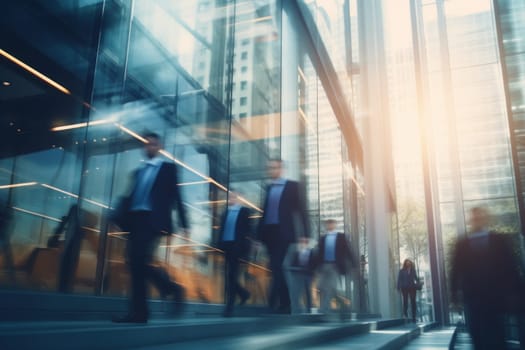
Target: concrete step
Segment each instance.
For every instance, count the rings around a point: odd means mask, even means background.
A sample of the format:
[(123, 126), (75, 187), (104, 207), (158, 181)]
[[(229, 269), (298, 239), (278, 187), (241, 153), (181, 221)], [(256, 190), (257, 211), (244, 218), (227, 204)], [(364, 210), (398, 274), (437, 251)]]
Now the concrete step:
[(208, 347), (218, 350), (239, 350), (243, 349), (258, 350), (297, 349), (309, 349), (314, 345), (320, 345), (319, 349), (324, 349), (325, 343), (339, 339), (350, 337), (351, 338), (366, 334), (375, 329), (382, 329), (396, 325), (398, 326), (403, 323), (403, 320), (397, 320), (373, 321), (356, 321), (345, 323), (336, 322), (312, 323), (308, 325), (299, 325), (284, 327), (276, 326), (270, 332), (260, 331), (249, 334), (239, 334), (234, 337), (222, 337), (211, 342), (208, 340), (188, 341), (188, 342), (165, 344), (153, 347), (150, 346), (146, 347), (128, 348), (135, 350), (167, 350), (175, 348), (190, 350), (204, 349)]
[[(5, 321), (9, 322), (16, 321), (83, 321), (108, 320), (116, 314), (125, 314), (129, 303), (126, 298), (118, 297), (99, 296), (42, 292), (38, 292), (23, 290), (0, 290), (0, 322)], [(224, 305), (187, 302), (184, 307), (183, 315), (187, 317), (204, 316), (219, 316), (224, 309)], [(168, 300), (149, 300), (148, 304), (152, 318), (171, 318), (175, 312), (175, 303)], [(241, 316), (256, 316), (266, 313), (266, 307), (246, 305), (235, 309), (236, 315)]]
[(391, 323), (389, 327), (380, 327), (372, 330), (368, 333), (359, 335), (338, 340), (334, 340), (318, 345), (306, 347), (304, 349), (313, 350), (340, 350), (344, 349), (361, 350), (396, 350), (400, 349), (411, 341), (430, 329), (436, 326), (436, 324), (415, 324), (411, 323), (397, 324)]
[(441, 328), (432, 330), (428, 332), (425, 332), (402, 348), (404, 350), (416, 350), (423, 349), (448, 350), (454, 334), (455, 329), (453, 326), (448, 328)]
[[(459, 325), (455, 330), (455, 337), (453, 341), (453, 349), (458, 350), (473, 350), (474, 346), (471, 338), (464, 325)], [(519, 340), (515, 339), (506, 339), (506, 345), (505, 349), (514, 349), (518, 350), (523, 348), (521, 345)], [(410, 350), (412, 349), (407, 349)]]
[[(109, 320), (115, 315), (121, 315), (126, 314), (129, 302), (127, 298), (119, 297), (84, 295), (22, 290), (0, 290), (0, 322), (11, 322), (24, 321), (28, 322), (41, 321), (98, 321)], [(191, 302), (185, 302), (182, 315), (187, 318), (202, 317), (217, 317), (221, 315), (224, 309), (224, 304), (215, 304)], [(176, 313), (176, 304), (171, 300), (150, 299), (148, 303), (150, 314), (150, 318), (155, 319), (173, 318)], [(246, 305), (235, 308), (235, 316), (246, 317), (257, 317), (268, 313), (267, 307), (262, 305)], [(348, 314), (333, 316), (337, 318), (341, 316), (345, 319), (353, 318), (358, 320), (380, 318), (378, 314)]]
[(225, 305), (213, 304), (185, 303), (185, 312), (174, 319), (175, 302), (153, 300), (149, 302), (151, 317), (148, 324), (115, 324), (110, 322), (111, 316), (126, 313), (128, 302), (125, 298), (7, 290), (0, 290), (0, 350), (48, 349), (57, 350), (74, 348), (79, 350), (88, 349), (112, 350), (138, 348), (149, 349), (176, 344), (178, 348), (200, 349), (212, 343), (214, 349), (235, 349), (234, 345), (246, 350), (246, 344), (254, 344), (250, 350), (263, 349), (281, 349), (284, 343), (287, 349), (296, 349), (357, 335), (366, 334), (371, 331), (403, 325), (402, 319), (385, 320), (365, 319), (373, 315), (351, 315), (355, 321), (348, 321), (350, 314), (326, 316), (317, 314), (311, 315), (268, 315), (264, 306), (236, 307), (235, 316), (243, 316), (225, 319), (219, 316)]
[(310, 350), (339, 350), (343, 349), (362, 350), (373, 350), (377, 349), (386, 350), (396, 350), (401, 348), (405, 344), (418, 335), (419, 327), (413, 324), (408, 324), (403, 326), (393, 327), (381, 330), (373, 330), (369, 333), (353, 337), (349, 337), (339, 341), (330, 342), (317, 346), (315, 346), (304, 348)]
[(0, 350), (23, 350), (27, 349), (52, 350), (72, 349), (85, 350), (125, 349), (140, 346), (147, 347), (161, 344), (178, 343), (182, 342), (220, 337), (231, 337), (243, 334), (252, 334), (258, 332), (270, 332), (276, 328), (315, 323), (320, 323), (320, 316), (311, 315), (283, 316), (222, 318), (195, 318), (191, 319), (183, 318), (175, 320), (161, 319), (152, 320), (147, 324), (115, 324), (108, 321), (35, 322), (8, 322), (0, 323)]

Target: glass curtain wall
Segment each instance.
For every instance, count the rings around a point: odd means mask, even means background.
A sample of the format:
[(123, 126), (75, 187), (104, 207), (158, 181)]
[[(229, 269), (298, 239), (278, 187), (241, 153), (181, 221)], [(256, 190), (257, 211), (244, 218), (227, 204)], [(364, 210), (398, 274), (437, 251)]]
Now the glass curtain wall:
[(523, 207), (525, 199), (525, 144), (524, 140), (525, 134), (525, 46), (524, 42), (522, 38), (525, 31), (525, 25), (522, 19), (525, 15), (525, 3), (518, 0), (495, 0), (493, 3), (496, 23), (498, 30), (499, 53), (501, 61), (505, 90), (507, 98), (507, 111), (509, 115), (509, 123), (511, 131), (511, 138), (513, 141), (513, 155), (515, 160), (514, 165), (516, 180), (516, 186), (519, 197), (521, 216), (521, 229), (523, 234), (523, 225), (525, 221), (525, 212)]
[[(284, 160), (290, 159), (287, 170), (290, 177), (302, 182), (306, 187), (312, 244), (316, 243), (319, 236), (324, 230), (323, 221), (329, 218), (337, 219), (339, 231), (347, 233), (348, 237), (356, 246), (356, 255), (359, 246), (353, 230), (352, 217), (357, 217), (357, 202), (352, 196), (354, 185), (350, 176), (346, 176), (345, 169), (353, 169), (353, 163), (348, 154), (345, 142), (330, 102), (319, 78), (319, 68), (314, 66), (314, 55), (312, 51), (317, 49), (318, 42), (300, 45), (301, 25), (293, 14), (299, 8), (291, 6), (286, 8), (283, 19), (283, 66), (297, 66), (296, 70), (282, 71), (282, 89), (288, 91), (297, 91), (296, 99), (282, 101), (282, 134), (281, 153)], [(345, 281), (342, 291), (348, 304), (358, 300), (353, 282), (349, 279)], [(319, 10), (313, 2), (305, 2), (317, 27), (321, 26), (317, 21)], [(333, 2), (337, 6), (343, 6), (338, 2)], [(318, 297), (314, 286), (314, 296)], [(346, 78), (341, 76), (341, 81)], [(291, 93), (286, 97), (292, 97)]]
[[(498, 53), (498, 44), (494, 9), (490, 0), (463, 1), (414, 0), (394, 4), (388, 1), (383, 2), (385, 12), (396, 15), (385, 16), (387, 57), (386, 62), (396, 168), (399, 240), (402, 255), (414, 258), (425, 281), (420, 307), (423, 314), (432, 317), (432, 282), (429, 263), (429, 245), (426, 217), (432, 215), (437, 223), (436, 238), (438, 253), (443, 245), (445, 264), (448, 260), (449, 249), (459, 235), (467, 230), (466, 218), (469, 209), (475, 206), (487, 206), (495, 216), (494, 229), (505, 232), (517, 232), (519, 223), (511, 148), (510, 144), (504, 83)], [(502, 37), (506, 32), (510, 39), (502, 42), (508, 47), (518, 29), (512, 27), (511, 3), (495, 2), (502, 11)], [(425, 213), (425, 195), (435, 208), (435, 213)], [(429, 155), (421, 152), (422, 140), (430, 146)], [(428, 173), (423, 172), (423, 156), (429, 165)], [(424, 188), (423, 176), (428, 176), (431, 186)], [(511, 102), (508, 107), (519, 113), (519, 108)]]
[[(313, 245), (321, 231), (320, 220), (332, 216), (356, 238), (364, 229), (364, 215), (358, 215), (358, 198), (365, 200), (355, 187), (364, 188), (359, 171), (353, 164), (333, 110), (320, 81), (318, 62), (312, 58), (316, 45), (297, 46), (298, 39), (307, 35), (303, 27), (290, 24), (298, 22), (299, 12), (284, 11), (281, 0), (248, 1), (204, 0), (174, 2), (162, 0), (36, 1), (5, 5), (0, 26), (7, 35), (1, 38), (0, 72), (3, 80), (1, 121), (4, 125), (0, 161), (0, 197), (8, 219), (1, 238), (6, 253), (2, 254), (0, 284), (39, 290), (61, 290), (79, 293), (126, 296), (129, 278), (125, 262), (126, 232), (122, 232), (106, 218), (130, 187), (130, 174), (146, 160), (142, 151), (144, 132), (158, 132), (163, 140), (162, 156), (179, 167), (179, 185), (190, 223), (191, 237), (185, 238), (178, 229), (162, 238), (155, 262), (166, 267), (172, 278), (185, 285), (189, 300), (218, 303), (222, 302), (222, 256), (215, 243), (230, 189), (240, 191), (245, 205), (251, 208), (254, 229), (259, 218), (267, 180), (266, 161), (272, 157), (282, 157), (287, 167), (287, 177), (301, 181), (306, 189)], [(266, 254), (252, 255), (241, 276), (252, 293), (252, 303), (265, 304), (270, 271), (266, 268)], [(18, 26), (24, 20), (31, 25)], [(349, 287), (345, 295), (352, 299)]]
[[(422, 6), (422, 19), (425, 25), (426, 45), (432, 99), (431, 104), (433, 112), (434, 143), (438, 161), (439, 195), (441, 205), (446, 207), (454, 200), (454, 196), (458, 196), (465, 213), (456, 213), (457, 219), (463, 222), (465, 214), (472, 206), (487, 205), (496, 216), (501, 230), (515, 232), (518, 227), (516, 202), (506, 114), (504, 93), (498, 58), (495, 25), (490, 1), (480, 0), (467, 7), (459, 1), (441, 2), (429, 2)], [(443, 124), (443, 116), (449, 114), (444, 120), (452, 120)], [(451, 155), (458, 150), (456, 159)], [(466, 224), (462, 223), (459, 227), (464, 229)], [(443, 222), (452, 222), (445, 217)], [(445, 106), (446, 110), (437, 107)], [(451, 212), (445, 208), (444, 212)]]
[[(359, 214), (359, 199), (364, 199), (364, 195), (361, 170), (359, 169), (342, 131), (341, 119), (337, 119), (321, 80), (317, 79), (317, 137), (316, 144), (318, 148), (319, 204), (319, 214), (321, 229), (323, 220), (330, 218), (336, 219), (340, 230), (346, 233), (357, 261), (361, 261), (361, 254), (366, 261), (367, 250), (364, 226), (364, 213)], [(317, 30), (317, 35), (314, 41), (314, 50), (326, 50), (334, 73), (328, 73), (330, 79), (345, 92), (340, 96), (351, 108), (351, 113), (344, 116), (344, 123), (355, 124), (355, 102), (352, 98), (357, 95), (352, 84), (352, 38), (357, 36), (357, 26), (351, 26), (350, 13), (350, 1), (318, 1), (304, 1), (304, 9), (309, 12)], [(359, 264), (349, 278), (344, 281), (344, 290), (348, 301), (357, 310), (368, 311), (367, 296), (364, 285), (366, 264)], [(355, 140), (360, 137), (355, 135)]]
[[(68, 278), (58, 279), (61, 257), (56, 240), (50, 239), (57, 230), (66, 230), (65, 224), (82, 221), (78, 234), (86, 238), (81, 243), (70, 239), (66, 242), (78, 255), (77, 279), (80, 291), (93, 290), (95, 278), (94, 265), (99, 245), (100, 216), (96, 215), (108, 207), (109, 203), (88, 199), (82, 203), (88, 211), (82, 216), (78, 210), (82, 176), (88, 173), (83, 164), (87, 143), (86, 128), (76, 128), (66, 135), (52, 131), (54, 127), (66, 124), (85, 124), (88, 120), (92, 90), (92, 76), (95, 65), (102, 6), (100, 2), (76, 2), (37, 1), (16, 4), (12, 2), (4, 4), (0, 17), (1, 27), (0, 72), (3, 82), (1, 96), (1, 163), (2, 183), (0, 187), (2, 202), (2, 222), (1, 233), (3, 282), (29, 288), (67, 290)], [(67, 277), (70, 266), (63, 265), (61, 272)]]
[[(356, 203), (355, 218), (353, 222), (354, 248), (357, 245), (356, 255), (359, 261), (359, 279), (357, 292), (359, 297), (359, 304), (360, 310), (369, 310), (368, 271), (368, 239), (366, 229), (366, 208), (363, 172), (355, 165), (353, 169), (347, 168), (347, 175), (352, 183), (352, 200)], [(360, 56), (358, 0), (349, 0), (344, 3), (344, 10), (343, 14), (348, 16), (346, 20), (347, 36), (346, 58), (347, 66), (351, 87), (350, 104), (351, 104), (358, 133), (362, 137), (364, 136), (363, 123), (364, 118), (362, 117), (360, 107), (360, 63), (359, 58)]]
[[(13, 212), (7, 232), (14, 259), (15, 285), (54, 291), (63, 272), (60, 268), (68, 238), (61, 234), (73, 220), (81, 227), (72, 261), (76, 271), (69, 271), (68, 290), (109, 295), (127, 294), (128, 276), (124, 258), (127, 233), (108, 223), (107, 213), (129, 189), (130, 174), (144, 161), (142, 135), (146, 132), (158, 132), (164, 141), (162, 156), (179, 166), (179, 183), (191, 226), (191, 236), (189, 240), (174, 232), (164, 238), (157, 253), (157, 262), (167, 267), (171, 276), (185, 286), (190, 300), (221, 302), (223, 297), (216, 285), (221, 285), (222, 257), (215, 244), (219, 221), (227, 200), (227, 189), (235, 187), (242, 192), (245, 204), (252, 208), (254, 225), (259, 215), (266, 175), (265, 160), (280, 153), (280, 23), (281, 9), (278, 2), (224, 1), (128, 1), (109, 0), (80, 2), (73, 8), (65, 2), (34, 1), (23, 6), (13, 4), (7, 7), (7, 30), (18, 32), (17, 19), (32, 18), (35, 24), (24, 29), (11, 51), (23, 61), (45, 72), (68, 87), (68, 94), (42, 83), (28, 72), (35, 87), (12, 80), (13, 90), (30, 95), (24, 100), (15, 95), (2, 95), (12, 106), (3, 108), (5, 122), (20, 130), (10, 134), (2, 148), (11, 150), (2, 154), (4, 203)], [(264, 302), (268, 274), (263, 256), (246, 265), (243, 275), (256, 302)], [(32, 134), (24, 128), (22, 117), (26, 114), (27, 124), (34, 124), (37, 107), (41, 110), (42, 125)], [(75, 86), (59, 76), (69, 68), (78, 75)], [(47, 42), (33, 42), (31, 35), (38, 23)], [(6, 60), (1, 69), (21, 69)], [(50, 52), (23, 54), (25, 48)], [(23, 114), (20, 108), (25, 105), (34, 107)], [(35, 146), (22, 148), (31, 138)], [(73, 36), (78, 31), (88, 38)], [(39, 57), (50, 53), (56, 56)]]
[(409, 259), (414, 262), (419, 278), (424, 284), (421, 292), (417, 293), (418, 315), (423, 321), (429, 321), (433, 319), (433, 305), (431, 272), (429, 254), (429, 234), (426, 220), (425, 193), (424, 189), (419, 106), (416, 76), (416, 67), (414, 55), (413, 36), (410, 17), (410, 2), (406, 1), (395, 4), (389, 1), (384, 1), (385, 21), (385, 43), (387, 75), (390, 114), (396, 184), (396, 201), (397, 211), (393, 226), (397, 232), (398, 236), (395, 242), (399, 250), (399, 256), (396, 260), (398, 270), (405, 259)]
[(438, 238), (442, 241), (444, 262), (448, 271), (450, 249), (459, 235), (467, 231), (468, 210), (475, 206), (487, 206), (494, 216), (493, 229), (504, 232), (518, 232), (519, 222), (513, 168), (502, 75), (500, 65), (494, 13), (491, 1), (481, 0), (465, 3), (461, 1), (428, 1), (416, 1), (415, 19), (421, 40), (419, 55), (422, 59), (422, 69), (425, 91), (425, 117), (430, 135), (432, 151), (435, 163), (430, 169), (436, 189), (430, 195), (439, 210), (434, 213), (434, 218), (438, 224)]

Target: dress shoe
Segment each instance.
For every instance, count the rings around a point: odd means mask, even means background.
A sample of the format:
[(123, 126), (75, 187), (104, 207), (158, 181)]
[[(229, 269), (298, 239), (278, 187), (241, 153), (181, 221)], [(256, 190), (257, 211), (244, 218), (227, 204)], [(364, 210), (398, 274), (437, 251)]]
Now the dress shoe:
[(246, 304), (246, 301), (250, 298), (250, 294), (248, 291), (247, 293), (242, 296), (241, 297), (241, 301), (240, 299), (239, 305), (242, 306)]
[(222, 314), (223, 317), (228, 318), (233, 317), (233, 310), (228, 308), (227, 308)]
[(147, 317), (145, 316), (129, 314), (127, 315), (118, 317), (114, 317), (112, 318), (112, 322), (117, 323), (140, 323), (144, 324), (147, 323)]
[(185, 300), (185, 289), (181, 285), (174, 283), (174, 285), (172, 288), (172, 294), (175, 302), (179, 303), (183, 303)]
[(174, 303), (174, 307), (172, 310), (173, 315), (177, 316), (182, 314), (184, 310), (185, 302), (184, 304), (185, 298), (185, 288), (180, 285), (176, 283), (172, 283), (170, 288), (164, 292), (164, 300), (168, 295)]
[(289, 306), (281, 306), (277, 309), (277, 313), (280, 314), (291, 314), (291, 307)]
[(173, 301), (178, 302), (183, 302), (185, 297), (185, 292), (184, 288), (180, 285), (176, 283), (171, 283), (171, 284), (167, 289), (160, 291), (160, 295), (161, 299), (168, 299), (168, 297), (172, 298)]
[(270, 314), (290, 314), (291, 312), (291, 308), (289, 307), (280, 307), (276, 308), (270, 308), (269, 311)]

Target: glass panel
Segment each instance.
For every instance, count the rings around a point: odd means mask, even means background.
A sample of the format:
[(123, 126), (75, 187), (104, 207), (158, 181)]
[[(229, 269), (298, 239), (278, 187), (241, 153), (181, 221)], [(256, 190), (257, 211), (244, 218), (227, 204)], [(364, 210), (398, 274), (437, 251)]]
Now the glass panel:
[(366, 230), (366, 207), (364, 187), (364, 178), (360, 171), (357, 169), (355, 173), (355, 182), (357, 189), (357, 200), (356, 204), (357, 208), (357, 221), (359, 240), (359, 244), (358, 248), (359, 254), (358, 258), (359, 260), (360, 282), (357, 287), (358, 289), (361, 310), (369, 311), (369, 301), (368, 278), (369, 273), (368, 262), (369, 258), (368, 253), (368, 236)]
[[(189, 300), (218, 303), (223, 302), (223, 256), (216, 243), (230, 188), (241, 192), (243, 203), (250, 208), (253, 227), (261, 215), (267, 179), (266, 160), (280, 156), (289, 163), (289, 177), (305, 183), (312, 236), (318, 237), (321, 217), (338, 219), (340, 228), (364, 237), (364, 193), (355, 191), (354, 183), (364, 189), (363, 176), (353, 167), (328, 98), (320, 83), (314, 57), (297, 39), (285, 43), (284, 38), (304, 38), (306, 34), (289, 20), (284, 34), (281, 1), (272, 0), (252, 1), (83, 0), (73, 1), (37, 1), (21, 4), (4, 4), (0, 25), (6, 35), (0, 68), (3, 81), (1, 98), (0, 205), (8, 214), (8, 225), (0, 226), (0, 283), (40, 289), (122, 296), (129, 294), (129, 275), (126, 263), (126, 246), (129, 234), (107, 219), (133, 184), (133, 174), (148, 160), (143, 150), (145, 133), (156, 132), (162, 137), (162, 161), (175, 163), (178, 170), (177, 183), (191, 227), (191, 237), (182, 237), (178, 211), (172, 213), (175, 229), (162, 237), (153, 262), (165, 268), (172, 279), (184, 284)], [(337, 43), (345, 34), (341, 1), (331, 4), (319, 2), (319, 11), (329, 15), (321, 28), (343, 88), (349, 91), (344, 48)], [(270, 276), (266, 255), (252, 252), (240, 278), (252, 293), (252, 303), (266, 304), (266, 291)], [(44, 75), (23, 67), (22, 61)], [(347, 281), (348, 290), (352, 290), (354, 281)], [(349, 9), (356, 15), (356, 3)]]
[[(425, 54), (427, 68), (430, 73), (441, 70), (441, 41), (439, 36), (438, 17), (437, 9), (435, 3), (430, 3), (421, 7), (421, 21), (423, 22), (424, 30), (421, 34), (424, 38), (426, 56)], [(431, 88), (434, 85), (430, 84)]]
[[(448, 276), (451, 269), (452, 256), (458, 236), (462, 232), (457, 232), (456, 216), (454, 203), (442, 203), (440, 206), (440, 218), (443, 246), (443, 252), (445, 271), (446, 276)], [(450, 312), (450, 322), (452, 323), (460, 321), (463, 317), (463, 313), (452, 310)], [(448, 296), (449, 291), (447, 291)]]
[(507, 233), (517, 233), (519, 229), (519, 223), (517, 219), (517, 211), (515, 198), (508, 198), (504, 199), (497, 199), (473, 201), (469, 201), (465, 202), (465, 214), (467, 218), (470, 210), (474, 207), (485, 207), (490, 211), (491, 217), (491, 221), (490, 228), (498, 232)]
[(69, 89), (79, 94), (89, 92), (85, 90), (83, 84), (89, 77), (93, 56), (93, 49), (96, 45), (95, 34), (98, 28), (102, 4), (102, 0), (82, 1), (37, 0), (29, 4), (20, 5), (15, 2), (5, 3), (0, 16), (4, 40), (3, 49), (14, 54), (19, 59), (54, 79)]
[(525, 44), (522, 39), (525, 28), (525, 24), (523, 20), (523, 17), (525, 13), (525, 2), (518, 0), (509, 0), (505, 1), (501, 1), (496, 3), (499, 9), (500, 19), (505, 55), (520, 54), (522, 57), (525, 50)]
[(299, 108), (298, 113), (304, 120), (306, 127), (305, 144), (305, 161), (304, 168), (306, 183), (306, 190), (308, 202), (307, 206), (310, 220), (310, 233), (312, 238), (317, 238), (321, 231), (319, 208), (319, 182), (318, 133), (318, 120), (317, 116), (318, 110), (318, 96), (317, 75), (309, 57), (305, 55), (302, 67), (298, 67), (299, 97)]
[[(351, 61), (356, 64), (359, 63), (359, 54), (360, 56), (359, 47), (359, 21), (357, 0), (349, 0), (350, 21), (351, 25), (350, 34), (351, 38), (352, 48), (351, 46), (352, 54)], [(348, 35), (348, 33), (345, 34)]]
[[(345, 6), (344, 1), (338, 0), (304, 0), (304, 1), (311, 13), (319, 32), (321, 40), (331, 59), (332, 63), (338, 72), (342, 74), (339, 78), (343, 80), (346, 73), (346, 63), (347, 55), (350, 51), (346, 44), (346, 37), (352, 34), (345, 30)], [(356, 10), (355, 4), (353, 10)]]
[(455, 99), (457, 117), (457, 126), (461, 165), (463, 192), (465, 200), (495, 197), (514, 196), (514, 180), (508, 142), (507, 120), (504, 111), (504, 99), (503, 92), (500, 88), (499, 69), (492, 64), (454, 71), (453, 77), (455, 94), (462, 97)]
[[(281, 9), (276, 1), (266, 0), (256, 2), (245, 0), (236, 2), (235, 11), (236, 17), (235, 24), (234, 55), (228, 58), (226, 67), (228, 78), (225, 89), (231, 98), (231, 135), (229, 153), (229, 186), (242, 194), (245, 206), (251, 207), (254, 235), (258, 221), (262, 214), (268, 176), (266, 168), (268, 159), (280, 156), (281, 152), (281, 74), (281, 34), (280, 30), (281, 16)], [(247, 265), (243, 275), (252, 296), (250, 300), (254, 303), (263, 304), (267, 302), (266, 290), (271, 276), (266, 269), (268, 258), (265, 252), (253, 252), (250, 257), (251, 264)]]
[[(341, 133), (338, 126), (324, 90), (320, 88), (318, 91), (319, 101), (318, 99), (319, 109), (318, 115), (319, 131), (319, 186), (320, 212), (321, 220), (332, 218), (338, 221), (338, 229), (342, 230), (344, 226), (343, 199), (343, 186), (342, 182), (343, 178), (342, 148)], [(322, 86), (319, 81), (318, 86)]]
[[(0, 165), (0, 197), (2, 201), (2, 212), (7, 211), (7, 223), (0, 228), (0, 240), (5, 252), (12, 251), (12, 260), (7, 252), (1, 266), (15, 269), (0, 278), (0, 283), (7, 282), (23, 287), (51, 290), (93, 292), (95, 283), (95, 269), (84, 269), (97, 250), (96, 239), (75, 223), (80, 219), (90, 227), (96, 227), (96, 218), (80, 217), (72, 214), (70, 208), (88, 201), (80, 192), (83, 147), (86, 142), (84, 131), (76, 129), (64, 134), (55, 129), (59, 125), (85, 123), (91, 87), (91, 60), (96, 49), (96, 25), (100, 16), (101, 4), (98, 0), (87, 4), (74, 3), (64, 4), (55, 1), (37, 1), (24, 7), (13, 3), (5, 4), (2, 13), (2, 31), (9, 39), (1, 51), (3, 57), (0, 67), (3, 83), (0, 112), (2, 125)], [(20, 20), (28, 24), (20, 27)]]
[(511, 130), (514, 134), (515, 138), (515, 144), (517, 155), (517, 164), (516, 175), (520, 177), (518, 180), (522, 192), (525, 187), (525, 158), (523, 155), (524, 134), (525, 106), (525, 44), (522, 37), (525, 29), (523, 20), (522, 19), (525, 15), (525, 3), (518, 0), (503, 1), (496, 2), (497, 12), (501, 33), (503, 48), (502, 52), (503, 56), (504, 71), (506, 74), (504, 81), (507, 86), (507, 90), (509, 94), (510, 110), (508, 111), (512, 116)]
[[(128, 191), (130, 175), (145, 159), (142, 149), (144, 139), (140, 135), (151, 131), (159, 133), (163, 141), (163, 160), (176, 163), (178, 170), (178, 184), (191, 229), (190, 241), (179, 235), (181, 230), (178, 213), (174, 211), (175, 230), (170, 237), (163, 238), (156, 254), (157, 263), (165, 267), (173, 279), (184, 285), (189, 299), (214, 302), (221, 302), (223, 298), (221, 289), (211, 288), (212, 284), (219, 282), (214, 278), (209, 279), (220, 260), (215, 259), (217, 250), (211, 246), (214, 228), (226, 200), (229, 128), (228, 115), (225, 107), (211, 95), (192, 77), (193, 59), (198, 56), (200, 39), (196, 33), (187, 29), (177, 16), (183, 12), (195, 16), (199, 8), (193, 7), (181, 9), (179, 3), (169, 3), (161, 0), (152, 2), (136, 1), (130, 29), (129, 44), (125, 36), (115, 36), (116, 28), (103, 33), (107, 45), (102, 52), (111, 52), (118, 57), (123, 53), (114, 48), (125, 47), (122, 67), (111, 67), (112, 62), (101, 56), (95, 91), (97, 98), (94, 104), (98, 114), (112, 120), (107, 126), (102, 125), (88, 129), (90, 145), (87, 157), (88, 169), (104, 168), (108, 171), (86, 175), (85, 191), (111, 200), (113, 207), (118, 204), (119, 197)], [(118, 295), (126, 291), (128, 275), (124, 262), (124, 255), (126, 235), (110, 227), (106, 247), (107, 260), (104, 271), (104, 292)], [(167, 32), (170, 38), (178, 38), (174, 33), (193, 37), (192, 45), (182, 47), (179, 42), (165, 37)], [(116, 21), (122, 27), (130, 26), (127, 17), (131, 10), (123, 7), (122, 18)], [(121, 85), (112, 85), (109, 76), (112, 71), (127, 73), (118, 79)], [(216, 44), (224, 49), (228, 37), (222, 37)], [(221, 20), (232, 21), (230, 9)], [(217, 82), (222, 92), (226, 77)], [(111, 40), (125, 40), (124, 44), (114, 44)], [(212, 62), (210, 55), (207, 65), (209, 69)], [(121, 96), (112, 94), (115, 88)], [(100, 140), (107, 140), (105, 146)]]
[[(149, 131), (160, 132), (164, 142), (164, 160), (176, 162), (179, 169), (179, 185), (191, 226), (191, 236), (189, 241), (179, 235), (179, 229), (163, 241), (155, 256), (158, 262), (166, 267), (173, 278), (185, 286), (190, 300), (223, 302), (222, 290), (211, 286), (221, 283), (222, 255), (213, 247), (227, 197), (226, 189), (231, 186), (241, 192), (246, 205), (252, 209), (254, 222), (258, 216), (266, 164), (260, 160), (269, 158), (271, 151), (278, 151), (279, 142), (279, 73), (280, 45), (277, 28), (280, 12), (272, 1), (263, 3), (239, 2), (234, 6), (203, 7), (205, 3), (173, 3), (159, 0), (154, 2), (136, 1), (129, 39), (128, 55), (122, 60), (124, 67), (114, 67), (102, 56), (95, 92), (99, 109), (112, 118), (111, 130), (91, 129), (89, 139), (112, 138), (106, 148), (95, 150), (87, 162), (92, 164), (102, 163), (114, 172), (100, 179), (93, 175), (86, 180), (86, 191), (93, 192), (95, 183), (106, 183), (108, 187), (97, 189), (101, 194), (110, 195), (115, 206), (119, 196), (126, 192), (128, 176), (144, 159), (140, 134)], [(105, 291), (111, 294), (122, 294), (127, 288), (127, 273), (123, 260), (126, 235), (110, 230), (106, 248)], [(248, 266), (245, 275), (248, 281), (255, 281), (252, 300), (263, 303), (267, 272), (257, 261)], [(118, 48), (127, 46), (110, 42), (114, 40), (125, 40), (125, 36), (116, 36), (114, 27), (106, 32), (107, 51), (119, 56)], [(110, 73), (122, 71), (128, 73), (121, 77), (122, 85), (112, 87)], [(189, 38), (189, 46), (181, 46), (180, 42), (165, 37), (167, 32), (174, 39), (173, 32)], [(213, 47), (207, 46), (205, 32), (213, 36)], [(240, 67), (239, 70), (228, 69), (216, 71), (225, 61), (227, 67)], [(235, 39), (229, 38), (231, 25), (236, 25)], [(124, 16), (116, 22), (123, 26), (129, 25)], [(121, 90), (121, 96), (111, 96), (114, 89)], [(214, 77), (209, 85), (201, 76)], [(230, 127), (230, 112), (233, 120)]]
[[(490, 0), (478, 0), (470, 1), (468, 4), (460, 0), (445, 1), (445, 9), (447, 26), (450, 57), (450, 64), (453, 69), (463, 67), (492, 63), (497, 61), (496, 33), (493, 20)], [(474, 49), (477, 54), (472, 54)]]

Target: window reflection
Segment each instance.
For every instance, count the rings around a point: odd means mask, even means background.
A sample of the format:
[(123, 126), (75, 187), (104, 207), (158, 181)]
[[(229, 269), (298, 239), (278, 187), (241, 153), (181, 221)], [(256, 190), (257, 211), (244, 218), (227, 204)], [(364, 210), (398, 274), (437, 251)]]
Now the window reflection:
[[(8, 233), (13, 252), (17, 285), (33, 289), (57, 290), (66, 277), (64, 289), (70, 292), (121, 296), (127, 294), (129, 277), (125, 261), (126, 234), (107, 220), (108, 214), (130, 188), (129, 174), (145, 160), (142, 151), (145, 131), (158, 132), (164, 141), (162, 156), (176, 163), (179, 168), (179, 186), (188, 212), (192, 234), (188, 240), (177, 229), (165, 238), (156, 254), (156, 263), (164, 265), (172, 277), (186, 287), (189, 300), (219, 303), (223, 301), (222, 288), (222, 252), (216, 248), (215, 241), (230, 188), (239, 189), (245, 205), (251, 208), (253, 227), (261, 216), (267, 178), (266, 160), (281, 155), (290, 165), (291, 177), (302, 181), (307, 188), (309, 213), (314, 236), (319, 234), (321, 218), (335, 218), (352, 231), (351, 218), (344, 215), (345, 206), (357, 207), (349, 191), (344, 191), (344, 165), (352, 166), (351, 161), (340, 153), (346, 148), (332, 108), (319, 80), (318, 73), (307, 47), (290, 46), (285, 49), (296, 56), (295, 61), (283, 56), (282, 2), (273, 0), (228, 2), (224, 1), (107, 0), (70, 3), (59, 1), (38, 1), (39, 7), (27, 6), (25, 12), (14, 4), (8, 5), (6, 11), (20, 18), (35, 19), (34, 25), (24, 29), (11, 22), (0, 24), (21, 40), (5, 50), (67, 89), (68, 94), (11, 60), (0, 61), (0, 72), (13, 77), (11, 84), (20, 88), (6, 97), (2, 104), (2, 142), (0, 162), (0, 198), (12, 212)], [(271, 272), (266, 268), (267, 258), (263, 252), (252, 256), (244, 266), (243, 281), (251, 291), (254, 303), (267, 303), (266, 291)], [(51, 25), (57, 18), (61, 18), (60, 31)], [(285, 83), (282, 72), (291, 72), (290, 79)], [(302, 29), (287, 28), (300, 36)], [(38, 14), (37, 7), (46, 11), (43, 15)]]

